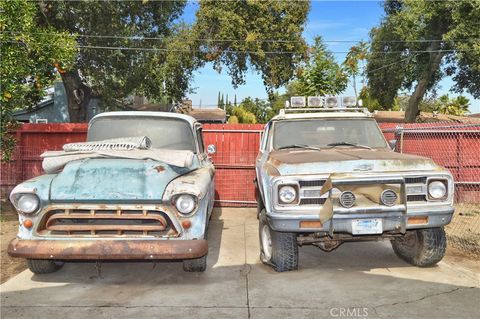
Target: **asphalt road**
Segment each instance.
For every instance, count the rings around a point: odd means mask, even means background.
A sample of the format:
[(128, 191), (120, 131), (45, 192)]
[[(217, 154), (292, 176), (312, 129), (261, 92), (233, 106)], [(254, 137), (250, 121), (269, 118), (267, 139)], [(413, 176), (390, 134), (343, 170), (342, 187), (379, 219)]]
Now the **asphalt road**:
[(295, 272), (278, 273), (260, 263), (258, 257), (258, 228), (254, 209), (218, 209), (213, 216), (209, 238), (210, 246), (208, 270), (204, 273), (183, 273), (181, 263), (103, 263), (99, 273), (94, 263), (68, 263), (57, 273), (46, 275), (34, 275), (27, 270), (1, 285), (1, 318), (178, 318), (186, 317), (201, 318), (473, 318), (478, 316), (480, 299), (479, 263), (468, 264), (457, 258), (446, 258), (436, 267), (424, 269), (413, 267), (397, 258), (392, 251), (389, 243), (381, 242), (345, 244), (334, 252), (326, 253), (314, 247), (304, 247), (300, 249), (300, 270)]

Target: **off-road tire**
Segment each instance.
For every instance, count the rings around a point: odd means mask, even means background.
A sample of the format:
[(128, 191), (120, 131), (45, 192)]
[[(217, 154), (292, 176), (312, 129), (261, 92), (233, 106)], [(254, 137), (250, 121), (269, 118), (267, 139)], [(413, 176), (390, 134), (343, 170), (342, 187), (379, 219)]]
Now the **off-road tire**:
[(186, 260), (183, 260), (183, 270), (186, 272), (203, 272), (206, 270), (207, 266), (207, 255), (204, 256), (199, 258)]
[(62, 268), (64, 263), (62, 262), (50, 260), (49, 260), (27, 259), (27, 265), (30, 271), (36, 274), (41, 274), (52, 273), (57, 271)]
[[(260, 258), (263, 263), (272, 266), (276, 272), (281, 272), (290, 271), (298, 269), (298, 246), (295, 233), (273, 231), (268, 224), (265, 212), (263, 209), (259, 217), (259, 237), (261, 250), (260, 254)], [(262, 227), (267, 226), (270, 232), (272, 250), (270, 258), (267, 258), (262, 244)]]
[(402, 259), (415, 266), (422, 267), (427, 267), (435, 265), (444, 257), (447, 243), (445, 232), (443, 227), (437, 228), (423, 229), (407, 231), (407, 234), (403, 237), (392, 240), (392, 247), (396, 255)]

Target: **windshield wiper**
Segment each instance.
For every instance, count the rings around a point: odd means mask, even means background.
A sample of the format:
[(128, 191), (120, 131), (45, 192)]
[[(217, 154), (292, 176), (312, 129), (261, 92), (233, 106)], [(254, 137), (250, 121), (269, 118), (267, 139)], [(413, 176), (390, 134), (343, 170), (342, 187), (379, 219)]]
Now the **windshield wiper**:
[(336, 142), (334, 143), (330, 143), (326, 145), (331, 147), (340, 146), (352, 146), (362, 148), (369, 149), (373, 149), (370, 147), (365, 145), (355, 144), (357, 143), (343, 142)]
[(322, 150), (319, 147), (311, 146), (303, 144), (293, 144), (291, 145), (283, 146), (278, 148), (278, 150), (293, 148), (297, 148), (308, 149), (320, 151)]

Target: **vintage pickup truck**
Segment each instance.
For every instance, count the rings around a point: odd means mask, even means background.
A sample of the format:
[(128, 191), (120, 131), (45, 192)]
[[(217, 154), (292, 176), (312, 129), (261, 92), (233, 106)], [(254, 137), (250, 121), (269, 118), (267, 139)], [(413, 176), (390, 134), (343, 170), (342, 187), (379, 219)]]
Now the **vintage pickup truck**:
[(11, 193), (10, 200), (18, 211), (20, 224), (18, 235), (9, 245), (8, 252), (11, 256), (26, 258), (29, 269), (35, 273), (46, 273), (58, 270), (66, 260), (183, 260), (184, 271), (205, 271), (208, 248), (206, 237), (209, 220), (213, 206), (215, 169), (207, 153), (213, 153), (216, 148), (212, 145), (205, 151), (202, 136), (202, 127), (193, 117), (179, 114), (156, 112), (112, 112), (98, 115), (89, 122), (87, 143), (64, 144), (64, 151), (43, 153), (43, 167), (47, 174), (30, 179), (15, 187)]
[(446, 245), (444, 226), (450, 222), (454, 211), (453, 203), (454, 187), (453, 179), (450, 173), (427, 158), (394, 152), (389, 146), (373, 117), (369, 112), (361, 108), (284, 109), (266, 125), (256, 163), (256, 177), (261, 259), (263, 263), (273, 266), (276, 271), (286, 271), (298, 269), (298, 245), (313, 244), (326, 251), (331, 251), (347, 241), (391, 240), (394, 252), (403, 259), (416, 266), (428, 266), (436, 264), (444, 256)]

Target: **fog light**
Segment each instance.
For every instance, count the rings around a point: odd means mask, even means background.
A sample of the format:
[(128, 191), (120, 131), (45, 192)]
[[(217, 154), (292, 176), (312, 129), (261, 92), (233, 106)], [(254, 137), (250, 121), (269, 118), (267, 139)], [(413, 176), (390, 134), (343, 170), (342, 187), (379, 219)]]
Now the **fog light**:
[(398, 197), (396, 193), (392, 190), (387, 189), (382, 192), (380, 199), (383, 204), (387, 206), (393, 206), (396, 204), (397, 200)]
[(351, 192), (349, 191), (345, 191), (341, 193), (340, 198), (340, 203), (343, 207), (347, 208), (350, 208), (354, 206), (356, 199), (355, 195)]

